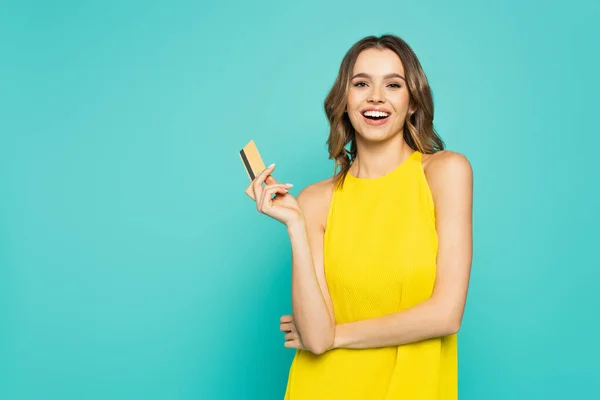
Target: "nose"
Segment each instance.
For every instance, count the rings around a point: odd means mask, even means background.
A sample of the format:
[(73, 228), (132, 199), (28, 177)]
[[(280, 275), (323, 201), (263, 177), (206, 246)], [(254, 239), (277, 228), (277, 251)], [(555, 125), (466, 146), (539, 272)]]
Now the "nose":
[(370, 92), (368, 97), (368, 101), (374, 103), (379, 103), (384, 102), (384, 101), (381, 89), (376, 85), (374, 85), (372, 90)]

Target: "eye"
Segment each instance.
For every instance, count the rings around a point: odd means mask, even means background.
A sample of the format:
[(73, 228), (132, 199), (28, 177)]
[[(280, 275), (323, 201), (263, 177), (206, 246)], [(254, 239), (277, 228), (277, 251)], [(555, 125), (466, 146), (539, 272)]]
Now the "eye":
[(402, 86), (400, 84), (394, 83), (387, 86), (389, 86), (395, 88), (401, 88)]
[(366, 86), (366, 82), (360, 81), (355, 83), (352, 85), (355, 87), (362, 87)]

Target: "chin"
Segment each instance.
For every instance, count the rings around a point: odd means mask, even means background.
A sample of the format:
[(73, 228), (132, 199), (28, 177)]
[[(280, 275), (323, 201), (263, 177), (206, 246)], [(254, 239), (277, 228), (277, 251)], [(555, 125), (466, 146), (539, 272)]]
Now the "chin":
[(381, 142), (387, 140), (391, 138), (395, 135), (387, 129), (374, 129), (370, 127), (369, 128), (363, 129), (361, 133), (357, 132), (364, 140), (376, 142)]

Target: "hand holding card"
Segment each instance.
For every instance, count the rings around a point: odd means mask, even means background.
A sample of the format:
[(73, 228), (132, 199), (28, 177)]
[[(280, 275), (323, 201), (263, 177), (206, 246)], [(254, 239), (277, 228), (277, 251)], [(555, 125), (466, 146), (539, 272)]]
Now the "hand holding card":
[[(271, 217), (283, 223), (287, 226), (291, 223), (297, 221), (302, 215), (300, 207), (297, 201), (287, 190), (293, 186), (292, 184), (280, 184), (271, 175), (275, 167), (275, 163), (266, 168), (265, 167), (254, 141), (250, 141), (240, 152), (240, 156), (251, 182), (244, 192), (256, 203), (258, 211)], [(263, 187), (263, 183), (267, 184)]]

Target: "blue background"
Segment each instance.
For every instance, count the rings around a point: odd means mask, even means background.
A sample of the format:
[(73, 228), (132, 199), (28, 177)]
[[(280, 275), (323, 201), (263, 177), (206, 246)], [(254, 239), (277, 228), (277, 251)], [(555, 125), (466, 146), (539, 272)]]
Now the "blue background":
[(283, 225), (258, 213), (243, 192), (248, 182), (237, 152), (254, 138), (266, 163), (277, 162), (276, 179), (295, 184), (292, 193), (333, 173), (325, 144), (329, 129), (321, 106), (347, 49), (364, 35), (392, 33), (403, 37), (418, 54), (433, 89), (436, 108), (435, 126), (449, 148), (467, 155), (475, 171), (474, 260), (467, 308), (459, 338), (460, 399), (556, 399), (592, 397), (600, 391), (597, 347), (600, 272), (597, 251), (598, 204), (596, 151), (600, 144), (597, 126), (600, 60), (598, 52), (600, 4), (592, 1), (549, 2), (397, 1), (209, 2), (128, 1), (1, 1), (0, 11), (0, 399), (282, 399), (293, 351), (284, 348), (278, 318), (290, 310), (290, 245)]

